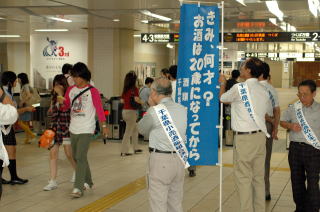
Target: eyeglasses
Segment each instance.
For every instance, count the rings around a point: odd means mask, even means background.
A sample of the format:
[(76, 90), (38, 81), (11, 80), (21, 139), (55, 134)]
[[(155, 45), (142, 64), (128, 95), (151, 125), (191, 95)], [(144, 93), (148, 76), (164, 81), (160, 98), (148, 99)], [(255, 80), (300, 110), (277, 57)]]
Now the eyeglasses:
[(297, 96), (300, 98), (306, 98), (311, 96), (313, 94), (305, 94), (297, 93)]

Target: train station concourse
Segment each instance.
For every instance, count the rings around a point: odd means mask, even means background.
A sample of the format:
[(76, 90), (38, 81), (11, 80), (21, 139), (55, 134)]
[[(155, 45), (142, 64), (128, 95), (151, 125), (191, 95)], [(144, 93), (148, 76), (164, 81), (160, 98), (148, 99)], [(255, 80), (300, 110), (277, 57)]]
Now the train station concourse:
[[(320, 142), (315, 135), (319, 135), (320, 96), (315, 91), (320, 85), (320, 0), (56, 0), (0, 0), (0, 130), (0, 158), (1, 172), (0, 212), (256, 212), (319, 212)], [(240, 162), (241, 137), (257, 135), (263, 138), (262, 153), (256, 155), (250, 162), (254, 149)], [(294, 148), (310, 148), (310, 154), (292, 159)], [(249, 81), (258, 84), (257, 90), (264, 89), (258, 96), (250, 86)], [(298, 115), (298, 104), (302, 105), (302, 115)], [(257, 79), (269, 84), (265, 89)], [(269, 105), (262, 105), (264, 94)], [(256, 145), (257, 139), (247, 139), (252, 144)], [(297, 175), (296, 165), (303, 162)], [(231, 102), (222, 101), (228, 95)], [(259, 156), (264, 162), (256, 164)], [(271, 138), (271, 147), (266, 144)], [(263, 171), (257, 175), (257, 168)]]

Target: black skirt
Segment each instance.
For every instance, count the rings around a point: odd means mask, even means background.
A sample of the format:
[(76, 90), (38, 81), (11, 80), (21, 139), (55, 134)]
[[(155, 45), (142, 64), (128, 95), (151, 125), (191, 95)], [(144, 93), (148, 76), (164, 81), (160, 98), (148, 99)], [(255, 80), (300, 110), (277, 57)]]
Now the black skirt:
[(4, 133), (2, 133), (3, 141), (4, 145), (11, 145), (15, 146), (16, 144), (15, 131), (14, 133), (13, 125), (11, 129), (9, 133), (10, 134), (4, 135)]

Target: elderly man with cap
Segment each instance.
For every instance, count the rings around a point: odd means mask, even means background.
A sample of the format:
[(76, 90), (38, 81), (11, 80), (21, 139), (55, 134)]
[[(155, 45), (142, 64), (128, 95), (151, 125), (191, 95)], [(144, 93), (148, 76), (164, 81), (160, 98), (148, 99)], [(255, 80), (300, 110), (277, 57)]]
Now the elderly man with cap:
[(184, 179), (184, 168), (187, 168), (189, 165), (187, 161), (188, 153), (185, 146), (187, 122), (187, 111), (183, 106), (174, 102), (171, 97), (172, 91), (172, 87), (170, 81), (164, 78), (157, 78), (151, 86), (151, 91), (149, 99), (149, 105), (151, 106), (148, 110), (146, 115), (138, 122), (138, 131), (143, 135), (149, 135), (149, 144), (150, 158), (148, 164), (147, 175), (149, 188), (148, 188), (151, 210), (154, 212), (182, 212), (183, 185)]
[(240, 212), (265, 212), (265, 197), (264, 166), (266, 154), (265, 140), (265, 136), (270, 136), (267, 132), (265, 121), (265, 117), (270, 103), (269, 96), (264, 86), (258, 82), (258, 78), (262, 73), (262, 61), (257, 58), (249, 58), (242, 63), (240, 76), (247, 81), (243, 83), (239, 83), (233, 86), (229, 91), (225, 92), (226, 80), (222, 74), (219, 79), (220, 85), (220, 100), (224, 103), (231, 103), (231, 126), (235, 133), (233, 154), (235, 183), (240, 200)]

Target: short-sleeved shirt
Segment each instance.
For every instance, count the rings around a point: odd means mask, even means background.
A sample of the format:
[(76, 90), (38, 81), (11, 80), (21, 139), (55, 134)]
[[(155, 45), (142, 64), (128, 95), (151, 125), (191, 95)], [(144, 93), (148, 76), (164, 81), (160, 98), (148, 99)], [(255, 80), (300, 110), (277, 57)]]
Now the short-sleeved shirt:
[(121, 98), (124, 100), (124, 105), (123, 109), (130, 110), (137, 110), (131, 106), (130, 102), (130, 98), (133, 94), (135, 97), (139, 97), (138, 90), (139, 89), (135, 87), (131, 89), (130, 89), (125, 93), (123, 94)]
[[(228, 91), (221, 96), (220, 100), (223, 102), (227, 102), (231, 103), (231, 126), (234, 131), (245, 132), (260, 130), (258, 126), (249, 115), (249, 114), (245, 107), (243, 102), (240, 97), (238, 89), (238, 84), (236, 84)], [(245, 81), (248, 87), (252, 102), (252, 106), (255, 113), (263, 122), (265, 124), (265, 115), (269, 106), (270, 102), (268, 94), (265, 88), (260, 84), (256, 78), (250, 78)], [(262, 130), (266, 131), (265, 126)]]
[[(308, 107), (302, 106), (302, 110), (305, 118), (307, 122), (319, 140), (320, 136), (320, 105), (318, 102), (314, 101), (312, 105)], [(292, 123), (298, 123), (295, 110), (294, 105), (290, 105), (282, 114), (280, 121), (282, 121)], [(289, 134), (290, 141), (297, 142), (307, 142), (302, 132), (295, 132), (291, 130), (290, 129)]]
[[(269, 116), (273, 116), (273, 110), (275, 107), (279, 107), (279, 102), (277, 93), (273, 86), (269, 83), (268, 82), (269, 81), (265, 80), (259, 82), (267, 89), (271, 103), (269, 106), (271, 106), (268, 109), (268, 114)], [(273, 99), (272, 101), (270, 95), (271, 94), (273, 98)], [(274, 103), (271, 102), (274, 101)]]
[[(167, 136), (165, 131), (162, 126), (158, 118), (154, 107), (150, 107), (147, 112), (143, 117), (138, 123), (138, 129), (141, 134), (145, 136), (149, 136), (149, 147), (164, 151), (174, 151), (173, 146)], [(187, 116), (187, 110), (183, 106), (179, 104), (174, 102), (170, 97), (166, 97), (161, 100), (160, 103), (165, 105), (179, 133), (184, 141), (186, 140)]]

